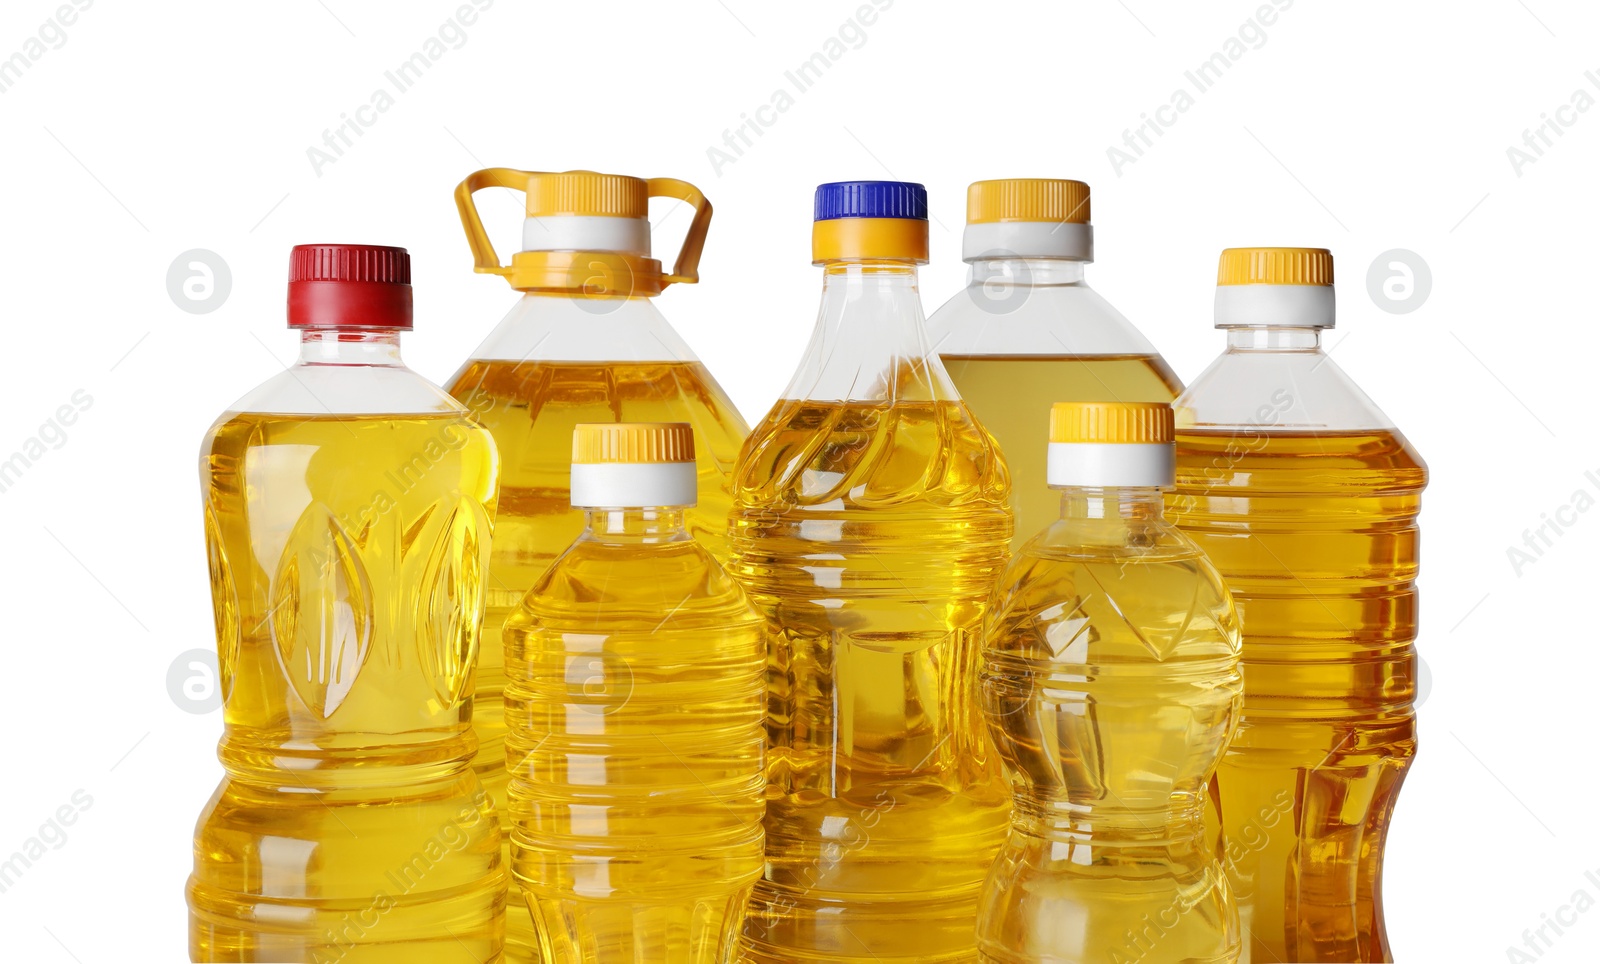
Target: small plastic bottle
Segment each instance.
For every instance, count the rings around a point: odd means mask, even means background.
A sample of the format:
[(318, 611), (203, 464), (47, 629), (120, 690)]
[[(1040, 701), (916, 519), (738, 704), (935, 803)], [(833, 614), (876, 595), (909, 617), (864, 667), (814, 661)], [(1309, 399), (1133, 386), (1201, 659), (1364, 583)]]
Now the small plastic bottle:
[(1225, 249), (1220, 259), (1215, 325), (1227, 331), (1227, 349), (1177, 401), (1178, 481), (1168, 505), (1174, 521), (1205, 550), (1226, 578), (1242, 613), (1246, 690), (1241, 730), (1216, 773), (1215, 794), (1251, 962), (1284, 962), (1374, 962), (1391, 960), (1383, 920), (1380, 874), (1390, 815), (1416, 749), (1417, 518), (1428, 471), (1420, 456), (1390, 420), (1320, 347), (1321, 332), (1334, 326), (1333, 258), (1327, 250), (1312, 248)]
[(693, 432), (688, 424), (611, 423), (577, 425), (572, 438), (571, 501), (587, 518), (583, 532), (534, 585), (505, 627), (507, 737), (513, 874), (533, 916), (540, 959), (549, 964), (611, 964), (625, 960), (661, 964), (722, 964), (733, 959), (749, 893), (762, 867), (764, 646), (759, 619), (740, 588), (686, 531), (685, 513), (697, 500)]
[(1047, 482), (1061, 497), (1058, 520), (1025, 543), (1001, 579), (986, 627), (981, 683), (989, 729), (1011, 779), (1013, 802), (1010, 834), (986, 881), (978, 929), (981, 960), (1011, 964), (1046, 961), (1061, 964), (1233, 962), (1241, 951), (1238, 917), (1217, 851), (1206, 846), (1204, 810), (1208, 782), (1234, 731), (1242, 695), (1237, 618), (1227, 588), (1197, 546), (1163, 518), (1161, 490), (1173, 484), (1173, 418), (1166, 403), (1066, 403), (1052, 407)]
[(402, 364), (398, 337), (413, 326), (409, 259), (404, 249), (361, 245), (302, 245), (291, 253), (288, 324), (302, 335), (299, 362), (240, 399), (214, 423), (202, 448), (201, 475), (225, 724), (219, 755), (227, 774), (198, 822), (188, 891), (191, 957), (196, 961), (339, 961), (345, 964), (421, 964), (497, 961), (502, 949), (507, 879), (498, 827), (471, 764), (476, 745), (470, 726), (498, 461), (491, 437), (458, 402)]
[(1095, 257), (1089, 185), (1076, 180), (1017, 178), (973, 182), (968, 191), (962, 258), (971, 265), (967, 287), (950, 298), (928, 321), (929, 337), (962, 397), (998, 442), (1012, 473), (1012, 502), (1016, 515), (1013, 551), (1056, 518), (1059, 499), (1045, 483), (1044, 451), (1039, 443), (1047, 431), (1050, 406), (1057, 401), (1170, 402), (1183, 387), (1173, 371), (1134, 325), (1086, 283), (1085, 267)]

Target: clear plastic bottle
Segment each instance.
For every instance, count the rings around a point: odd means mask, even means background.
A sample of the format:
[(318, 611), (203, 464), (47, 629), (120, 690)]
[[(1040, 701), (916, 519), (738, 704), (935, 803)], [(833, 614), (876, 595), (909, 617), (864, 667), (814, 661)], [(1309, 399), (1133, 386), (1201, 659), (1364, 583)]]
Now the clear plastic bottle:
[(541, 960), (550, 964), (722, 964), (733, 961), (750, 888), (762, 867), (764, 648), (760, 619), (737, 584), (685, 530), (685, 511), (696, 499), (693, 435), (687, 423), (578, 425), (573, 438), (571, 501), (587, 515), (586, 530), (536, 583), (505, 626), (513, 875), (534, 916)]
[[(694, 283), (712, 207), (694, 186), (668, 178), (644, 179), (579, 171), (554, 174), (489, 168), (472, 174), (456, 190), (456, 200), (479, 272), (503, 275), (522, 296), (451, 380), (451, 391), (491, 430), (501, 453), (501, 498), (489, 573), (486, 639), (500, 640), (504, 622), (554, 559), (584, 530), (585, 514), (570, 505), (568, 453), (576, 424), (608, 422), (686, 422), (694, 428), (699, 502), (684, 514), (689, 533), (716, 557), (724, 559), (731, 469), (748, 427), (727, 396), (654, 305), (653, 298), (671, 283)], [(486, 647), (478, 676), (475, 729), (480, 740), (477, 771), (504, 819), (505, 770), (502, 651), (498, 644)], [(487, 187), (509, 188), (526, 194), (523, 250), (502, 266), (479, 219), (472, 195)], [(671, 274), (652, 258), (647, 205), (651, 197), (677, 198), (694, 206), (694, 216)], [(533, 925), (519, 901), (508, 910), (508, 961), (534, 962)]]
[(1007, 472), (991, 438), (962, 403), (925, 338), (915, 267), (927, 258), (926, 193), (920, 185), (892, 182), (846, 182), (818, 188), (813, 259), (824, 267), (824, 290), (815, 334), (792, 383), (748, 439), (735, 474), (730, 567), (768, 621), (768, 794), (765, 873), (757, 884), (745, 930), (745, 955), (750, 961), (971, 961), (978, 891), (1005, 829), (1006, 795), (974, 696), (979, 634), (989, 592), (1004, 563), (1011, 527)]
[(1058, 401), (1170, 402), (1183, 389), (1180, 381), (1146, 338), (1117, 310), (1086, 284), (1084, 266), (1094, 259), (1089, 185), (1073, 180), (1007, 179), (974, 182), (969, 188), (962, 258), (971, 265), (967, 287), (948, 300), (928, 321), (929, 335), (960, 395), (999, 443), (1012, 473), (1012, 504), (1016, 514), (1012, 551), (1057, 518), (1059, 496), (1045, 484), (1044, 450), (1038, 442), (1047, 436), (1049, 406)]
[(507, 880), (498, 828), (473, 770), (472, 679), (479, 644), (490, 529), (496, 505), (496, 452), (491, 438), (454, 399), (403, 366), (398, 334), (411, 328), (410, 262), (403, 248), (307, 244), (292, 253), (288, 323), (303, 339), (299, 362), (245, 396), (215, 422), (202, 449), (201, 471), (225, 724), (219, 755), (227, 774), (198, 822), (189, 890), (191, 957), (197, 961), (337, 960), (346, 964), (495, 961), (501, 955)]
[(1390, 960), (1380, 898), (1381, 863), (1389, 817), (1416, 746), (1414, 711), (1418, 551), (1417, 515), (1427, 476), (1423, 461), (1399, 430), (1320, 348), (1320, 332), (1334, 324), (1333, 264), (1329, 251), (1305, 248), (1246, 248), (1222, 253), (1215, 324), (1228, 332), (1228, 349), (1178, 400), (1178, 485), (1169, 499), (1169, 516), (1206, 551), (1230, 585), (1242, 617), (1246, 689), (1242, 725), (1214, 780), (1230, 876), (1240, 909), (1249, 961), (1361, 962)]
[(981, 685), (989, 728), (1013, 784), (1012, 830), (987, 880), (978, 927), (980, 959), (1004, 964), (1138, 962), (1142, 964), (1234, 962), (1241, 951), (1238, 916), (1217, 851), (1207, 847), (1204, 816), (1208, 784), (1237, 724), (1242, 691), (1238, 621), (1226, 586), (1196, 545), (1163, 519), (1161, 489), (1173, 485), (1173, 410), (1165, 403), (1065, 403), (1051, 409), (1047, 482), (1062, 496), (1058, 519), (1023, 545), (1001, 580), (986, 625)]

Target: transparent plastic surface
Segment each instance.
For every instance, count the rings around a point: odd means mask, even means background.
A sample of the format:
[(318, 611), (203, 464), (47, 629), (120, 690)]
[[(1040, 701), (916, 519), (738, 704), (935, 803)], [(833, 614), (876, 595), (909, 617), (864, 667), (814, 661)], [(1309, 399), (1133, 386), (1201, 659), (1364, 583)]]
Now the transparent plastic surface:
[[(748, 428), (730, 400), (648, 298), (589, 298), (565, 293), (524, 295), (452, 379), (451, 392), (492, 432), (501, 455), (500, 502), (488, 577), (485, 639), (500, 641), (505, 621), (545, 570), (583, 532), (584, 514), (570, 506), (570, 457), (573, 426), (583, 422), (687, 422), (694, 428), (699, 502), (686, 516), (690, 533), (716, 557), (725, 557), (730, 473)], [(480, 742), (475, 768), (504, 820), (506, 782), (502, 693), (505, 683), (502, 646), (485, 646), (479, 669), (473, 725)], [(519, 902), (508, 911), (508, 962), (536, 961), (532, 922)]]
[(685, 531), (680, 509), (591, 511), (587, 529), (541, 578), (506, 624), (508, 757), (513, 872), (520, 893), (534, 912), (540, 960), (553, 964), (610, 964), (621, 961), (716, 964), (732, 960), (750, 889), (762, 866), (764, 650), (760, 621), (740, 588)]
[(1059, 401), (1171, 401), (1183, 386), (1146, 338), (1112, 306), (1084, 282), (1084, 263), (1051, 259), (1006, 258), (974, 262), (967, 287), (952, 297), (928, 322), (930, 337), (961, 396), (999, 443), (1012, 474), (1012, 503), (1018, 519), (1011, 546), (1014, 550), (1057, 517), (1059, 494), (1045, 484), (1045, 456), (1050, 406)]
[(1007, 797), (973, 695), (982, 616), (1011, 532), (1007, 473), (990, 437), (970, 414), (927, 346), (912, 266), (874, 262), (829, 264), (816, 332), (795, 380), (748, 440), (735, 475), (730, 567), (768, 622), (768, 793), (765, 873), (757, 883), (744, 933), (745, 958), (754, 961), (971, 961), (978, 890), (1004, 832)]
[(1206, 848), (1203, 814), (1207, 784), (1237, 724), (1242, 688), (1237, 620), (1226, 586), (1194, 544), (1162, 519), (1158, 489), (1064, 489), (1058, 521), (1026, 542), (1002, 578), (986, 626), (981, 684), (990, 731), (1009, 775), (1014, 796), (1010, 835), (987, 879), (978, 927), (980, 959), (997, 962), (1233, 962), (1240, 953), (1238, 918), (1217, 852)]
[(1393, 429), (1393, 423), (1321, 347), (1319, 330), (1305, 328), (1249, 329), (1229, 330), (1226, 349), (1173, 404), (1178, 427), (1203, 431), (1312, 432), (1344, 433), (1376, 429)]
[(391, 331), (354, 332), (347, 330), (314, 329), (301, 332), (300, 352), (296, 364), (262, 383), (230, 406), (229, 412), (331, 416), (335, 415), (461, 413), (463, 406), (448, 394), (404, 365), (400, 358), (399, 333)]
[(300, 364), (246, 396), (214, 424), (202, 449), (201, 474), (226, 730), (218, 751), (227, 774), (199, 821), (189, 887), (191, 957), (196, 961), (337, 960), (352, 962), (482, 961), (499, 959), (507, 885), (499, 832), (470, 764), (475, 746), (469, 724), (496, 487), (496, 457), (492, 441), (459, 404), (400, 364), (395, 333), (306, 332)]
[(1306, 329), (1242, 329), (1229, 332), (1229, 349), (1178, 401), (1178, 488), (1168, 497), (1169, 515), (1212, 559), (1233, 591), (1242, 619), (1246, 687), (1243, 723), (1212, 785), (1249, 957), (1252, 962), (1391, 960), (1382, 915), (1381, 876), (1385, 835), (1399, 789), (1416, 749), (1414, 643), (1417, 631), (1418, 511), (1428, 472), (1420, 457), (1390, 421), (1319, 348), (1318, 332)]

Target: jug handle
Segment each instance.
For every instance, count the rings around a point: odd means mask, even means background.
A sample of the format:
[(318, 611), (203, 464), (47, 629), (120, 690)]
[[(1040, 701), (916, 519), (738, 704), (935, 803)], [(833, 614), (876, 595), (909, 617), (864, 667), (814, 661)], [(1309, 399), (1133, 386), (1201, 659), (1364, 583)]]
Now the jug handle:
[(674, 283), (696, 283), (698, 279), (698, 265), (703, 249), (712, 214), (712, 206), (699, 189), (685, 181), (669, 178), (652, 178), (648, 180), (648, 196), (674, 198), (694, 205), (693, 220), (686, 234), (671, 274), (661, 277), (662, 287)]
[(502, 264), (484, 228), (473, 197), (477, 191), (491, 187), (503, 187), (526, 193), (528, 179), (536, 173), (506, 168), (490, 168), (474, 172), (461, 182), (455, 190), (455, 199), (461, 221), (474, 257), (474, 272), (509, 276), (513, 270), (511, 266)]

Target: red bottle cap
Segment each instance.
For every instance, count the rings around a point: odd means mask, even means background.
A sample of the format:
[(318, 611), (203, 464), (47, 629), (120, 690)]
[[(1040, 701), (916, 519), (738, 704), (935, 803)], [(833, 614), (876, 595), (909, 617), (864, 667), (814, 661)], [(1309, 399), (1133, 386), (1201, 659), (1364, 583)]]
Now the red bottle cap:
[(291, 253), (288, 292), (288, 324), (290, 328), (345, 328), (411, 330), (413, 309), (409, 256), (405, 248), (369, 245), (317, 244), (295, 246)]

